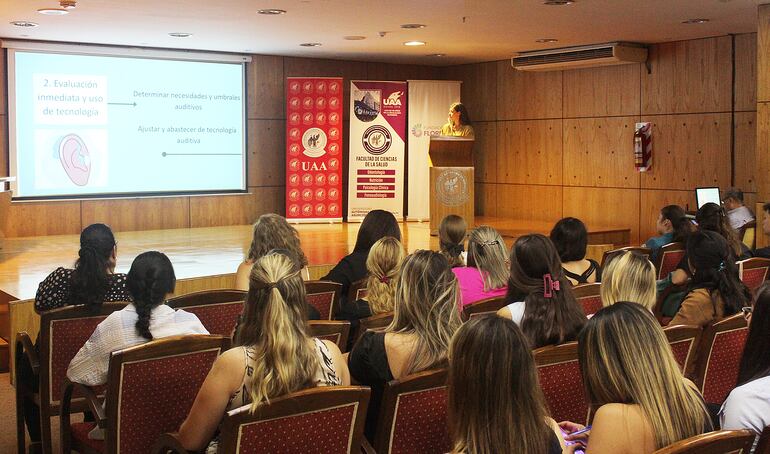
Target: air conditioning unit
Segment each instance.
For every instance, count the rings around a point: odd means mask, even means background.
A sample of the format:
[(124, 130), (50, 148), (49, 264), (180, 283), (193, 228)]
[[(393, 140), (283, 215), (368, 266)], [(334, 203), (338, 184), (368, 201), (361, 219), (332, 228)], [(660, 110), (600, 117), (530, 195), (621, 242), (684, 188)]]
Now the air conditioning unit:
[(523, 52), (512, 58), (511, 63), (514, 69), (528, 71), (547, 71), (634, 63), (642, 63), (647, 60), (648, 50), (644, 45), (624, 42), (614, 42), (604, 44), (570, 47), (536, 51)]

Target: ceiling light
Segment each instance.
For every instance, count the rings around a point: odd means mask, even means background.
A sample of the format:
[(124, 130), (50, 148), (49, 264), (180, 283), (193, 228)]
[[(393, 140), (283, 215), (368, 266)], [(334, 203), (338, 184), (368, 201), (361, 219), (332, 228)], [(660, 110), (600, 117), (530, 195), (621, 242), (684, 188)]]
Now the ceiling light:
[(569, 5), (575, 3), (575, 0), (544, 0), (543, 3), (544, 5), (553, 6), (560, 6)]
[(352, 35), (350, 36), (346, 36), (342, 39), (348, 40), (355, 41), (361, 40), (365, 40), (367, 38), (364, 36), (356, 35)]
[(65, 15), (69, 13), (70, 12), (66, 9), (62, 8), (45, 8), (41, 9), (38, 9), (37, 12), (41, 14), (54, 16), (61, 15)]
[(424, 24), (411, 23), (409, 24), (402, 24), (400, 27), (403, 29), (420, 29), (428, 27)]
[(300, 46), (305, 47), (318, 47), (322, 45), (321, 43), (315, 42), (308, 42), (304, 43), (301, 43)]
[(28, 28), (37, 27), (39, 24), (29, 21), (17, 20), (19, 21), (11, 21), (10, 24), (19, 27)]
[(408, 46), (422, 46), (426, 44), (426, 42), (422, 41), (406, 41), (408, 42), (404, 42), (403, 45)]
[(536, 43), (553, 43), (558, 42), (558, 39), (550, 38), (543, 38), (535, 40)]
[(435, 53), (433, 54), (429, 54), (425, 56), (428, 57), (435, 57), (437, 58), (444, 57), (447, 55), (443, 53)]
[(173, 32), (169, 33), (169, 36), (177, 38), (184, 38), (192, 36), (192, 33), (182, 32)]
[(703, 18), (693, 18), (695, 19), (690, 19), (683, 21), (682, 20), (682, 24), (687, 24), (689, 25), (694, 24), (701, 24), (709, 22), (709, 19)]
[(286, 13), (286, 11), (281, 9), (278, 9), (271, 8), (267, 9), (261, 9), (257, 11), (258, 14), (267, 15), (281, 15)]

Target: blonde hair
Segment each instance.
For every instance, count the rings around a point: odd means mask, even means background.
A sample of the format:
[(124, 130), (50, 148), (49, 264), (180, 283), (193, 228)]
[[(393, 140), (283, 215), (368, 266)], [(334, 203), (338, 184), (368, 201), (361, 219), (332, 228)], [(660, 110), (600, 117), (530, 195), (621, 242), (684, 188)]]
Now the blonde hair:
[(300, 268), (308, 266), (308, 261), (302, 250), (298, 233), (296, 229), (289, 224), (284, 217), (276, 214), (269, 213), (260, 216), (253, 226), (253, 238), (247, 255), (247, 259), (252, 262), (265, 255), (269, 252), (275, 249), (284, 249), (290, 252), (293, 256), (292, 258), (298, 263)]
[(423, 250), (419, 250), (405, 258), (397, 284), (394, 305), (394, 318), (386, 332), (405, 334), (414, 334), (418, 338), (404, 374), (409, 374), (433, 368), (447, 366), (447, 352), (451, 338), (461, 324), (458, 309), (458, 282), (445, 257), (438, 252)]
[(593, 408), (612, 403), (638, 405), (651, 428), (657, 449), (708, 430), (708, 414), (702, 399), (697, 390), (685, 381), (662, 329), (651, 313), (639, 304), (627, 302), (619, 302), (597, 312), (589, 321), (578, 338), (579, 361), (588, 399)]
[(487, 226), (480, 226), (473, 230), (469, 236), (468, 245), (468, 256), (467, 261), (469, 267), (476, 267), (481, 274), (484, 284), (484, 291), (488, 292), (494, 289), (502, 288), (506, 286), (510, 275), (510, 271), (508, 267), (507, 260), (508, 254), (506, 246), (501, 236), (494, 228)]
[(366, 267), (368, 274), (366, 285), (367, 291), (367, 298), (372, 315), (393, 311), (394, 297), (396, 290), (396, 282), (401, 264), (405, 256), (404, 249), (399, 240), (388, 236), (377, 240), (370, 250), (366, 262)]
[(235, 336), (235, 346), (248, 346), (254, 353), (254, 378), (248, 391), (252, 401), (251, 412), (268, 399), (313, 386), (315, 375), (320, 365), (307, 332), (305, 289), (298, 267), (293, 258), (280, 253), (270, 253), (257, 259), (252, 269), (248, 295), (245, 303), (241, 322)]
[(643, 256), (627, 251), (621, 255), (611, 259), (603, 271), (600, 289), (602, 304), (608, 306), (620, 301), (637, 302), (652, 312), (656, 304), (657, 294), (654, 265)]
[(450, 214), (442, 219), (438, 231), (440, 252), (446, 256), (449, 262), (451, 267), (460, 267), (465, 266), (462, 256), (467, 227), (467, 223), (461, 216)]

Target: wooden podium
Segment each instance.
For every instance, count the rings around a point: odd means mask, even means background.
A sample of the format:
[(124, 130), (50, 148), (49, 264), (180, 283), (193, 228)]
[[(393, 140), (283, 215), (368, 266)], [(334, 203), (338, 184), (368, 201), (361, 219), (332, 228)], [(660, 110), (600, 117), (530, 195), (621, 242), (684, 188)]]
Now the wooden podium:
[(12, 191), (6, 189), (6, 184), (15, 180), (15, 177), (0, 177), (0, 249), (3, 249), (3, 241), (5, 237), (5, 233), (9, 220)]
[(431, 137), (429, 155), (433, 165), (430, 169), (430, 227), (431, 235), (437, 235), (439, 226), (443, 218), (451, 213), (465, 218), (469, 229), (473, 228), (474, 220), (474, 173), (473, 150), (474, 140), (462, 137), (453, 137), (438, 136)]

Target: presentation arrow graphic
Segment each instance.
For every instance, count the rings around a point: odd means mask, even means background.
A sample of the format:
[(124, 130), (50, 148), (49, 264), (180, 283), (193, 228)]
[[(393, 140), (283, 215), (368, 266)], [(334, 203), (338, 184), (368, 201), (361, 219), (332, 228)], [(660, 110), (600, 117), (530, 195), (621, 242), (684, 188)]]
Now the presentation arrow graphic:
[(131, 106), (136, 107), (136, 102), (130, 103), (123, 103), (111, 102), (106, 103), (109, 105), (120, 105)]

